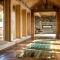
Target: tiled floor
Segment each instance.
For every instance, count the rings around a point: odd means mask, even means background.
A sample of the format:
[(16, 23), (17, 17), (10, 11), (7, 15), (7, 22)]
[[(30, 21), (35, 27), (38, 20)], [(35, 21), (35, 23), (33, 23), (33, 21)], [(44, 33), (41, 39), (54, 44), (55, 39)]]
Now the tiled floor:
[[(6, 51), (2, 54), (0, 54), (0, 60), (60, 60), (60, 41), (56, 39), (52, 40), (54, 41), (51, 40), (52, 46), (51, 45), (52, 53), (52, 59), (44, 59), (38, 58), (40, 59), (34, 58), (17, 58), (16, 55), (18, 53), (30, 43), (34, 40), (31, 39), (21, 42), (14, 47)], [(45, 38), (45, 40), (46, 40), (46, 39)], [(50, 40), (49, 39), (49, 41), (50, 41)]]

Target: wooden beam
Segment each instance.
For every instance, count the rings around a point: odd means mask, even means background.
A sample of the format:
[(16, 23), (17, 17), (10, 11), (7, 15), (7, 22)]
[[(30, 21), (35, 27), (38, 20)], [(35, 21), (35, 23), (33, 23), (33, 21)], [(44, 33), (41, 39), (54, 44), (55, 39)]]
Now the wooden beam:
[(30, 35), (31, 35), (31, 13), (27, 13), (27, 34)]
[(22, 36), (27, 36), (27, 11), (26, 10), (22, 10)]
[(47, 0), (43, 0), (43, 3), (46, 4), (47, 2)]
[(0, 5), (3, 5), (3, 0), (1, 0), (0, 3)]
[(32, 12), (31, 11), (25, 3), (21, 0), (16, 0), (23, 8), (24, 6), (24, 10), (25, 8), (28, 12)]
[(21, 15), (21, 6), (20, 5), (16, 5), (16, 38), (22, 38), (22, 26), (21, 23), (22, 25), (21, 19), (22, 21), (21, 17), (22, 13)]
[(56, 38), (59, 39), (60, 37), (60, 12), (57, 11), (56, 13), (57, 17), (56, 15), (57, 19), (57, 23), (56, 26), (57, 24), (56, 30), (57, 28), (56, 33)]
[(11, 23), (12, 15), (11, 17), (12, 11), (12, 0), (4, 0), (4, 40), (7, 41), (11, 41), (12, 40), (11, 36), (12, 38), (11, 33)]
[(49, 11), (53, 12), (58, 10), (56, 9), (42, 9), (44, 10), (40, 9), (34, 9), (30, 11), (37, 12), (51, 12)]
[(20, 4), (15, 0), (13, 0), (13, 5), (15, 6)]
[(34, 38), (35, 32), (35, 21), (34, 16), (34, 12), (32, 10), (31, 15), (31, 38)]

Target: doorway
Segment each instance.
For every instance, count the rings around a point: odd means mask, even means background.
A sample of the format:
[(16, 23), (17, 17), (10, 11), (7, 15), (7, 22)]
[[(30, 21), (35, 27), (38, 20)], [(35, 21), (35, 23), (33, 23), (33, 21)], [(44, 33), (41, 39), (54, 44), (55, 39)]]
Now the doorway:
[(53, 38), (56, 38), (56, 12), (36, 12), (34, 13), (35, 19), (35, 37), (43, 37), (41, 38), (45, 37), (48, 38), (46, 37), (51, 38), (49, 37)]

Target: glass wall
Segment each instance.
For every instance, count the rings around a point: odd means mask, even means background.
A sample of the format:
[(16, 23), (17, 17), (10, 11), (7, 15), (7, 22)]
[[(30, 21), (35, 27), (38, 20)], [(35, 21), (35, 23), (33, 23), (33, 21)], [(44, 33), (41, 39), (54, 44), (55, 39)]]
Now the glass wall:
[(3, 38), (3, 2), (4, 1), (0, 0), (0, 40), (4, 39)]

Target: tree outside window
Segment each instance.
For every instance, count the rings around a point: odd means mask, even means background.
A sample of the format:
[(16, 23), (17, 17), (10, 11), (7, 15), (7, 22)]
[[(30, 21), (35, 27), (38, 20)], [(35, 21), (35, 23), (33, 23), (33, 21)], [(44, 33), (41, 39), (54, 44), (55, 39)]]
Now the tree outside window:
[(0, 12), (0, 22), (4, 21), (3, 20), (3, 12)]

